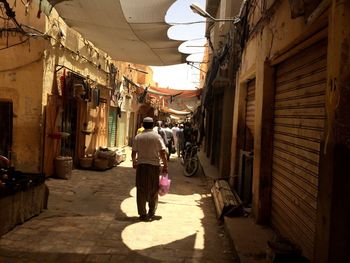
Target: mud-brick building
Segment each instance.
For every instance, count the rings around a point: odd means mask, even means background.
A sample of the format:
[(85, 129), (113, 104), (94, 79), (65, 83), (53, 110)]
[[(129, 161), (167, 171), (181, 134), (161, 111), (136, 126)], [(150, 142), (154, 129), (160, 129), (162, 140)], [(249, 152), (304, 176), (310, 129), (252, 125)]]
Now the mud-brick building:
[[(133, 116), (138, 109), (136, 97), (124, 81), (126, 77), (137, 84), (141, 73), (129, 70), (137, 68), (134, 64), (114, 61), (104, 52), (100, 50), (74, 30), (66, 25), (53, 8), (46, 9), (45, 5), (39, 6), (36, 1), (30, 2), (27, 6), (20, 4), (14, 5), (14, 1), (6, 1), (7, 5), (1, 7), (13, 11), (14, 17), (2, 21), (3, 25), (0, 37), (0, 106), (1, 124), (0, 135), (2, 139), (0, 145), (1, 155), (5, 156), (11, 160), (11, 164), (17, 170), (33, 173), (44, 173), (47, 177), (54, 174), (54, 158), (60, 155), (72, 156), (75, 166), (79, 166), (79, 158), (92, 153), (100, 146), (123, 146), (128, 144), (128, 140), (133, 136), (135, 123)], [(153, 77), (151, 73), (147, 80)]]
[[(38, 6), (33, 3), (27, 7), (8, 2), (16, 13), (14, 19), (23, 26), (17, 27), (11, 20), (2, 32), (1, 39), (0, 66), (1, 86), (0, 91), (2, 119), (7, 119), (8, 123), (2, 123), (6, 128), (1, 130), (2, 138), (6, 138), (7, 142), (2, 142), (2, 149), (7, 146), (3, 153), (11, 159), (12, 164), (16, 169), (28, 172), (43, 172), (48, 176), (52, 174), (52, 158), (60, 154), (69, 155), (75, 157), (81, 155), (90, 145), (94, 140), (93, 148), (99, 145), (106, 145), (107, 135), (106, 119), (111, 90), (108, 80), (109, 65), (108, 55), (97, 49), (74, 31), (66, 26), (52, 10), (49, 19), (44, 14), (38, 15)], [(79, 131), (92, 128), (99, 123), (103, 123), (96, 132), (97, 138), (85, 141), (85, 135)], [(61, 132), (69, 133), (68, 138), (63, 139)], [(91, 98), (94, 94), (98, 97), (94, 102)]]
[[(230, 17), (234, 19), (222, 48), (213, 49), (221, 60), (219, 70), (223, 68), (225, 55), (231, 62), (229, 78), (234, 80), (234, 89), (232, 133), (230, 171), (230, 181), (245, 203), (250, 204), (257, 223), (270, 225), (280, 236), (288, 239), (302, 250), (302, 254), (312, 262), (344, 262), (348, 260), (349, 230), (347, 223), (350, 219), (349, 209), (350, 201), (348, 193), (349, 183), (347, 160), (350, 160), (349, 134), (349, 66), (349, 22), (350, 5), (348, 1), (243, 1), (238, 13), (225, 12), (221, 8), (228, 8), (227, 1), (208, 1), (207, 3), (207, 11), (217, 18)], [(220, 70), (213, 78), (206, 77), (206, 90), (214, 86)], [(207, 29), (208, 37), (215, 36), (215, 28), (221, 24), (212, 22)], [(213, 113), (219, 113), (214, 96), (211, 101), (214, 105)], [(216, 71), (214, 58), (208, 73)], [(225, 54), (225, 46), (227, 50), (231, 57)], [(222, 116), (231, 114), (228, 110)], [(231, 89), (228, 84), (224, 89)]]
[(109, 146), (113, 146), (122, 147), (127, 145), (131, 146), (140, 122), (138, 121), (143, 115), (145, 107), (153, 113), (154, 109), (150, 109), (150, 105), (144, 105), (138, 101), (138, 97), (143, 90), (143, 87), (152, 84), (153, 78), (153, 72), (151, 67), (143, 65), (124, 62), (116, 62), (117, 67), (119, 68), (121, 77), (120, 81), (121, 85), (119, 88), (118, 98), (116, 98), (111, 101), (110, 114), (111, 119), (113, 114), (117, 117), (112, 119), (115, 120), (116, 133), (114, 135), (116, 141), (110, 140)]

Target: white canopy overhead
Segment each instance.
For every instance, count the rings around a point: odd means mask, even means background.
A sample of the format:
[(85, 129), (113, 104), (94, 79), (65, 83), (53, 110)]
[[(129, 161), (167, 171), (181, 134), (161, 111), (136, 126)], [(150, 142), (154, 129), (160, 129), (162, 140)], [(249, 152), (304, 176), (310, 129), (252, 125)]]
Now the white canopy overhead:
[(85, 38), (90, 41), (97, 47), (106, 52), (115, 60), (147, 65), (168, 65), (177, 64), (185, 62), (185, 57), (178, 51), (178, 47), (182, 42), (168, 39), (167, 32), (170, 26), (164, 20), (166, 12), (175, 0), (85, 0), (49, 0), (65, 22), (71, 27), (78, 31)]

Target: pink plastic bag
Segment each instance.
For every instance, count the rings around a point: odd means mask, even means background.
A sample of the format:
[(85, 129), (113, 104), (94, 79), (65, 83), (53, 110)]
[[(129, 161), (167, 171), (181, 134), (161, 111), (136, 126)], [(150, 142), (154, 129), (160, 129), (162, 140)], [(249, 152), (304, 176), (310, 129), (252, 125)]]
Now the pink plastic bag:
[(159, 195), (162, 196), (163, 196), (169, 192), (171, 180), (168, 178), (168, 174), (163, 174), (160, 176), (159, 183)]

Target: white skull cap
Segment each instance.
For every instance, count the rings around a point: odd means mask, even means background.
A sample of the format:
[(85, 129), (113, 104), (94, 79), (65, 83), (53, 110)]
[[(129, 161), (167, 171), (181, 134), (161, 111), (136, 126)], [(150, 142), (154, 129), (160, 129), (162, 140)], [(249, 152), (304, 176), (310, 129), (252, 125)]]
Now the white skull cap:
[(143, 122), (149, 123), (153, 123), (153, 119), (150, 117), (145, 117), (143, 120)]

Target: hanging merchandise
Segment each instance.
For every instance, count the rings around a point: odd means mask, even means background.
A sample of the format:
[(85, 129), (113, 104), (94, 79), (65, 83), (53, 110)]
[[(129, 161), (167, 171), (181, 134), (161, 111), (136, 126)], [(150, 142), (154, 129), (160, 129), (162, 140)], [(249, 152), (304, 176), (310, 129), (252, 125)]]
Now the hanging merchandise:
[(83, 98), (85, 94), (85, 92), (83, 84), (79, 83), (78, 84), (74, 84), (73, 86), (73, 90), (74, 98), (79, 99), (79, 100), (83, 99)]
[(82, 99), (86, 101), (91, 101), (91, 90), (92, 90), (90, 85), (88, 81), (89, 80), (84, 80), (83, 83), (84, 91), (84, 95), (83, 93)]
[(114, 92), (117, 88), (118, 83), (116, 82), (116, 78), (118, 70), (114, 65), (115, 64), (111, 63), (109, 69), (110, 73), (109, 75), (110, 79), (109, 82), (111, 83), (109, 83), (112, 88), (112, 89)]
[[(66, 83), (66, 69), (63, 69), (63, 73), (60, 77), (60, 88), (59, 93), (64, 99), (65, 97), (65, 91), (66, 87), (65, 89)], [(57, 74), (57, 71), (56, 72)]]
[(140, 103), (144, 103), (145, 98), (147, 94), (148, 88), (147, 86), (144, 91), (141, 95), (137, 97), (137, 101)]
[(96, 88), (92, 90), (92, 99), (91, 97), (92, 104), (92, 108), (94, 109), (99, 106), (100, 98), (100, 90), (97, 88)]
[(120, 119), (121, 117), (121, 107), (117, 107), (117, 114)]

